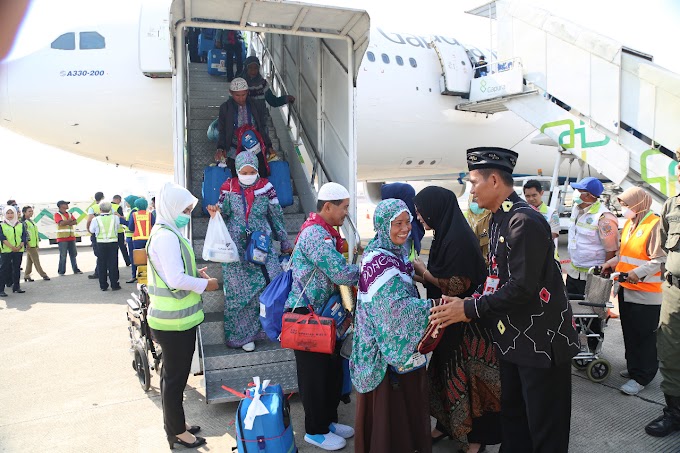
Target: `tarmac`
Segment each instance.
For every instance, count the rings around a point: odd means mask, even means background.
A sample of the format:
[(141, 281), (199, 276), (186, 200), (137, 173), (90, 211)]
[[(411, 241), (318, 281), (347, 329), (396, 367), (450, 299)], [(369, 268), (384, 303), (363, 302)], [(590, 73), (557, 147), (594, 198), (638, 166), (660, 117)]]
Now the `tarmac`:
[[(0, 375), (0, 452), (156, 452), (169, 451), (163, 427), (158, 377), (152, 373), (152, 389), (143, 393), (132, 367), (126, 316), (126, 300), (135, 286), (123, 283), (129, 276), (129, 268), (120, 267), (123, 292), (101, 292), (96, 281), (86, 279), (94, 268), (94, 257), (89, 247), (79, 246), (78, 264), (85, 274), (59, 277), (56, 273), (58, 255), (55, 249), (41, 249), (41, 261), (52, 280), (32, 282), (21, 284), (26, 294), (11, 294), (0, 302), (0, 355), (3, 359)], [(613, 369), (609, 378), (599, 385), (589, 381), (583, 372), (573, 371), (573, 401), (570, 452), (680, 452), (680, 432), (661, 439), (650, 437), (643, 430), (644, 425), (660, 414), (663, 407), (663, 396), (659, 389), (660, 375), (637, 396), (626, 396), (617, 389), (626, 381), (617, 374), (625, 367), (620, 321), (612, 318), (607, 329), (602, 356), (611, 362)], [(201, 435), (207, 438), (207, 445), (197, 451), (228, 452), (236, 445), (234, 420), (237, 403), (206, 405), (201, 376), (190, 376), (185, 395), (185, 410), (188, 422), (202, 426)], [(296, 442), (300, 452), (321, 452), (303, 441), (304, 415), (300, 399), (295, 394), (291, 399), (292, 422), (295, 429)], [(341, 423), (353, 424), (355, 407), (353, 402), (339, 407)], [(458, 447), (448, 440), (435, 445), (434, 452), (456, 452)], [(353, 451), (352, 440), (343, 451)], [(498, 452), (498, 446), (490, 446), (487, 451)]]

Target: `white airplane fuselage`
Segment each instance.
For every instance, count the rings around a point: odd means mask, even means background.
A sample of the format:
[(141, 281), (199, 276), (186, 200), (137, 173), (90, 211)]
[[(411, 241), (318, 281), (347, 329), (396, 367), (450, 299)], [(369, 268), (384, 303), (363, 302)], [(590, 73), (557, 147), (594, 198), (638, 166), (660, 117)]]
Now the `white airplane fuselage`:
[[(94, 159), (137, 169), (168, 173), (173, 171), (171, 78), (147, 78), (141, 71), (139, 61), (139, 4), (132, 3), (128, 21), (107, 22), (101, 17), (93, 18), (92, 24), (65, 30), (61, 34), (74, 32), (75, 46), (73, 50), (52, 49), (49, 43), (40, 50), (0, 65), (0, 123), (3, 127), (46, 144)], [(439, 84), (441, 66), (435, 50), (427, 46), (428, 38), (373, 29), (368, 50), (375, 56), (374, 62), (364, 57), (357, 80), (358, 154), (358, 179), (366, 181), (413, 180), (455, 178), (466, 171), (465, 149), (477, 146), (501, 146), (521, 152), (516, 174), (535, 174), (541, 169), (551, 171), (556, 155), (554, 148), (530, 144), (527, 138), (536, 130), (512, 112), (503, 112), (488, 116), (458, 111), (454, 107), (463, 100), (459, 97), (442, 95)], [(81, 33), (95, 31), (106, 40), (103, 49), (83, 49), (79, 44)], [(441, 34), (435, 37), (442, 46), (454, 45), (456, 40)], [(480, 50), (467, 46), (471, 52), (480, 55)], [(397, 64), (397, 56), (401, 57), (403, 64)]]

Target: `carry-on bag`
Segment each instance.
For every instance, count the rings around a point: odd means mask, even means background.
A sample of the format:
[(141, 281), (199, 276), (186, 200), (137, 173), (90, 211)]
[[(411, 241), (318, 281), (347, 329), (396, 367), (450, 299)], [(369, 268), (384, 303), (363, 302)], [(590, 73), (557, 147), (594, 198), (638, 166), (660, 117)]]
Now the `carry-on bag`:
[(204, 170), (202, 189), (202, 210), (204, 214), (208, 215), (207, 206), (210, 205), (215, 205), (218, 201), (220, 193), (220, 189), (224, 182), (232, 176), (230, 170), (226, 167), (222, 167), (214, 165), (209, 165)]

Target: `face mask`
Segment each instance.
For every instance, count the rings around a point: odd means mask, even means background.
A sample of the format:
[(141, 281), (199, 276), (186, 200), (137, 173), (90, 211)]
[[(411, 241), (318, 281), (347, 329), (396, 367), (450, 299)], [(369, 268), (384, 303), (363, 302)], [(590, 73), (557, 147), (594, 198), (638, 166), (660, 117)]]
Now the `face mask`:
[(484, 209), (479, 207), (478, 203), (476, 202), (471, 202), (469, 206), (470, 209), (472, 213), (478, 215), (483, 213), (484, 211)]
[(189, 224), (190, 220), (191, 219), (189, 215), (182, 213), (175, 219), (175, 221), (174, 222), (177, 228), (182, 228)]
[(626, 219), (630, 219), (634, 218), (636, 214), (633, 210), (628, 207), (624, 207), (623, 209), (622, 207), (622, 214)]
[(238, 174), (238, 177), (239, 181), (242, 185), (249, 186), (255, 183), (259, 175), (258, 174), (248, 175), (244, 175)]

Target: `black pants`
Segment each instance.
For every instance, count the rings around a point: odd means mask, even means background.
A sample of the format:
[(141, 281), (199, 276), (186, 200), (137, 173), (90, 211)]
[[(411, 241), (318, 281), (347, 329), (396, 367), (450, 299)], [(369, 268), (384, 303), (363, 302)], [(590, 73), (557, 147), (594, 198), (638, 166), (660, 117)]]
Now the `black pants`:
[(99, 254), (98, 243), (97, 245), (96, 235), (92, 234), (91, 236), (91, 240), (93, 251), (96, 258), (97, 256), (96, 264), (94, 272), (94, 275), (97, 276), (99, 275), (99, 260), (98, 258)]
[(131, 263), (131, 258), (129, 255), (125, 238), (125, 233), (123, 232), (119, 232), (118, 235), (118, 246), (125, 262), (126, 266), (129, 266)]
[(5, 286), (11, 286), (14, 291), (21, 289), (20, 288), (20, 269), (22, 260), (23, 252), (12, 252), (8, 253), (4, 253), (0, 254), (0, 282), (2, 283), (0, 286), (0, 292), (4, 292)]
[(110, 282), (111, 288), (116, 288), (120, 287), (119, 280), (118, 257), (118, 242), (110, 242), (108, 243), (98, 243), (97, 248), (98, 248), (97, 263), (99, 283), (101, 289), (108, 289), (107, 276)]
[(295, 350), (299, 391), (301, 396), (305, 415), (305, 430), (307, 434), (328, 434), (330, 423), (339, 421), (337, 409), (340, 402), (343, 374), (341, 357), (337, 353), (332, 355), (319, 353), (299, 351)]
[(186, 424), (183, 406), (183, 393), (190, 373), (192, 357), (195, 350), (196, 326), (186, 331), (161, 331), (152, 329), (152, 336), (162, 347), (163, 361), (161, 377), (161, 394), (164, 424), (164, 428), (168, 436), (175, 436), (186, 431)]
[(656, 375), (659, 366), (656, 343), (661, 307), (660, 305), (647, 305), (625, 302), (624, 297), (624, 289), (620, 286), (618, 294), (620, 317), (624, 341), (627, 368), (632, 379), (644, 386), (648, 385)]
[(501, 451), (505, 453), (568, 453), (571, 410), (571, 371), (569, 362), (549, 368), (539, 368), (520, 366), (500, 359), (501, 387), (502, 391), (501, 402), (501, 412), (503, 437)]
[[(585, 295), (586, 280), (575, 279), (567, 275), (566, 286), (567, 294)], [(604, 337), (604, 333), (602, 329), (602, 319), (598, 318), (592, 318), (590, 325), (592, 332), (598, 334), (603, 338)], [(598, 342), (597, 338), (593, 337), (588, 339), (589, 349), (593, 352), (597, 349)]]
[(226, 52), (226, 60), (227, 80), (230, 81), (234, 78), (234, 68), (233, 70), (234, 57), (236, 61), (236, 74), (240, 75), (243, 69), (242, 52), (242, 47), (240, 42), (237, 42), (237, 44), (227, 45), (223, 48)]

